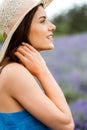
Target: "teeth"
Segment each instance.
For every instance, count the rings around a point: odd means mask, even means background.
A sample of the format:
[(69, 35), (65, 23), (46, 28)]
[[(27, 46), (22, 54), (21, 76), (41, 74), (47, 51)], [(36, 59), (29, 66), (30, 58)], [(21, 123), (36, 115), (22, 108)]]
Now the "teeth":
[(53, 38), (53, 36), (48, 36), (48, 38)]

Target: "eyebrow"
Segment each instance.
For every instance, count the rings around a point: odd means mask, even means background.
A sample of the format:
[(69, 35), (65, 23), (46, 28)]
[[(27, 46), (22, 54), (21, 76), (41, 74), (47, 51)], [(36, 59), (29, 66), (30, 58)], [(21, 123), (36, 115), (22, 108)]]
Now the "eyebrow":
[(40, 17), (38, 18), (41, 19), (43, 18), (46, 19), (48, 17), (44, 16), (42, 16)]

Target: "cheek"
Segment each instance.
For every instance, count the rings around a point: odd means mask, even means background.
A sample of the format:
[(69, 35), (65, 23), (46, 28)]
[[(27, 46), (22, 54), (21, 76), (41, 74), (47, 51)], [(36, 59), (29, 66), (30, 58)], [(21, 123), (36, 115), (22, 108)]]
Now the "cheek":
[(40, 38), (41, 39), (42, 39), (40, 35), (41, 33), (42, 32), (36, 29), (32, 29), (30, 32), (30, 35), (29, 33), (28, 38), (31, 44), (34, 48), (37, 48), (39, 44), (39, 42), (41, 42)]
[(45, 33), (44, 29), (38, 28), (39, 27), (32, 29), (30, 32), (29, 36), (28, 37), (32, 45), (33, 42), (35, 42), (43, 40), (42, 38), (44, 37)]

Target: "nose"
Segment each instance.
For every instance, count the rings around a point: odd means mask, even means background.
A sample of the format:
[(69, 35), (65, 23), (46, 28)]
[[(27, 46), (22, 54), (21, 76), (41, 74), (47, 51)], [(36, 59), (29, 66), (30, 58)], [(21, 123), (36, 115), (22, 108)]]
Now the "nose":
[(53, 23), (49, 21), (49, 30), (51, 31), (55, 31), (56, 27)]

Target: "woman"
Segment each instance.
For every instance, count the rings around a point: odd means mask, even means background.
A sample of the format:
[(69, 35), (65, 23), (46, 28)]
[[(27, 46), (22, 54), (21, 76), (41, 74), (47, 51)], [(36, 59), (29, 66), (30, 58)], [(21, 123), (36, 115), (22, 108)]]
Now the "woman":
[[(16, 130), (51, 130), (49, 129), (56, 130), (74, 130), (74, 125), (72, 117), (70, 110), (63, 93), (60, 87), (56, 82), (49, 70), (44, 60), (39, 52), (43, 50), (48, 50), (53, 49), (53, 31), (55, 30), (55, 26), (47, 20), (46, 14), (44, 8), (52, 1), (50, 0), (13, 0), (10, 1), (8, 0), (3, 2), (2, 7), (3, 5), (2, 13), (0, 17), (3, 19), (3, 24), (0, 20), (1, 27), (4, 33), (5, 41), (0, 54), (0, 64), (1, 68), (0, 79), (0, 130), (11, 130), (9, 129)], [(7, 15), (8, 13), (9, 11), (9, 15)]]

